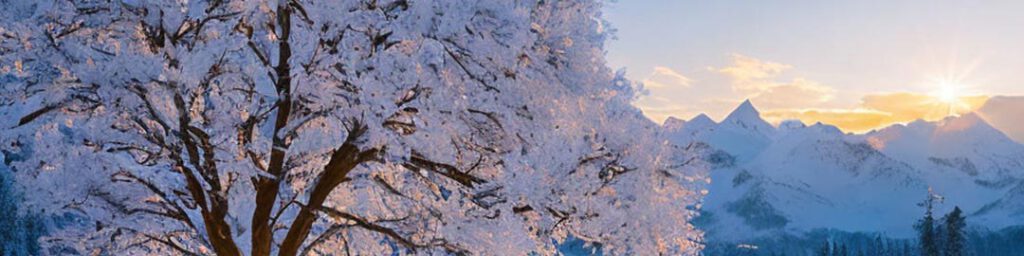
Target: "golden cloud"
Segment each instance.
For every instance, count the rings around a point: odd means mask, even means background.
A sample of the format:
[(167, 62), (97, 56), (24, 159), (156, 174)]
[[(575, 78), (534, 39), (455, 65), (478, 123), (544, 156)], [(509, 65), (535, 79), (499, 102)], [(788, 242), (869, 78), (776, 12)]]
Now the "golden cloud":
[(971, 112), (981, 107), (987, 100), (989, 96), (971, 96), (961, 97), (955, 102), (945, 102), (929, 95), (902, 92), (904, 93), (900, 93), (878, 94), (865, 96), (862, 100), (862, 106), (869, 109), (873, 109), (894, 114), (893, 119), (897, 122), (907, 122), (919, 119), (930, 121), (939, 120), (952, 114), (961, 114)]
[(718, 69), (714, 70), (730, 77), (734, 80), (734, 90), (741, 91), (760, 91), (765, 89), (774, 85), (771, 81), (784, 71), (792, 68), (792, 66), (784, 64), (762, 60), (738, 54), (732, 54), (733, 66)]
[(789, 108), (812, 107), (818, 106), (831, 100), (836, 91), (832, 88), (802, 77), (797, 77), (788, 82), (781, 81), (779, 77), (783, 72), (793, 67), (792, 66), (774, 62), (766, 61), (738, 54), (732, 54), (733, 61), (732, 66), (713, 70), (732, 78), (732, 90), (741, 94), (760, 106), (768, 108)]
[(852, 132), (862, 132), (877, 128), (891, 123), (891, 114), (883, 112), (867, 110), (827, 109), (807, 109), (805, 110), (770, 110), (766, 111), (762, 114), (767, 121), (774, 123), (778, 123), (785, 120), (798, 120), (806, 124), (822, 123), (836, 126), (845, 131)]
[(981, 95), (960, 97), (957, 102), (944, 102), (930, 95), (904, 92), (900, 93), (874, 94), (863, 97), (860, 106), (854, 109), (794, 109), (768, 110), (763, 114), (767, 120), (777, 123), (783, 120), (797, 120), (809, 124), (819, 122), (834, 125), (847, 132), (864, 132), (898, 123), (906, 123), (920, 119), (928, 121), (939, 120), (948, 116), (968, 113), (977, 110), (983, 106), (990, 97)]
[(816, 82), (800, 78), (796, 78), (791, 83), (770, 86), (750, 97), (751, 100), (761, 106), (768, 108), (796, 108), (812, 106), (816, 106), (828, 102), (834, 98), (835, 90), (830, 87), (823, 86)]

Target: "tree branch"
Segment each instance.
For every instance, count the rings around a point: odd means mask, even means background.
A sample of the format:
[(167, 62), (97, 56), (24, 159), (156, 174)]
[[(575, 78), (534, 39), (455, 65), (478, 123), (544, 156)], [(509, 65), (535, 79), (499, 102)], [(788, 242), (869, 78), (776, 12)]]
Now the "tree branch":
[(347, 174), (359, 164), (375, 159), (380, 149), (371, 149), (361, 152), (355, 143), (360, 139), (367, 130), (366, 126), (358, 122), (354, 122), (353, 127), (342, 146), (335, 150), (314, 185), (309, 197), (308, 207), (303, 207), (294, 220), (279, 250), (281, 255), (288, 256), (294, 256), (305, 240), (316, 217), (313, 211), (321, 207), (331, 192), (342, 182), (346, 179)]

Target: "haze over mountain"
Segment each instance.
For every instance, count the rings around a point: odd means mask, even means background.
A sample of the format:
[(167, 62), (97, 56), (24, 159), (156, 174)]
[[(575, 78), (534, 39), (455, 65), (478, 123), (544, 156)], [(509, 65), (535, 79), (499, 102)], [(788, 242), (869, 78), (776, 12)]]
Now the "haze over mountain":
[(989, 99), (980, 109), (976, 111), (980, 116), (992, 125), (1019, 143), (1024, 143), (1024, 119), (1021, 118), (1021, 111), (1024, 110), (1024, 96), (997, 96)]

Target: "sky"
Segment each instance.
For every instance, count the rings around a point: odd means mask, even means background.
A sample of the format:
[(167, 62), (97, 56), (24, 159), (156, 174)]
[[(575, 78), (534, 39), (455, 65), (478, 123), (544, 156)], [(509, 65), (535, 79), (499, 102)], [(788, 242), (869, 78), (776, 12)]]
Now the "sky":
[[(906, 123), (918, 119), (935, 120), (980, 109), (991, 97), (1024, 95), (1024, 17), (1024, 1), (955, 1), (933, 0), (883, 1), (739, 1), (621, 0), (607, 4), (604, 14), (616, 36), (606, 46), (609, 65), (615, 69), (624, 68), (629, 79), (643, 83), (646, 92), (636, 103), (648, 117), (659, 123), (671, 116), (686, 120), (702, 112), (719, 121), (744, 100), (749, 98), (768, 121), (776, 123), (788, 119), (798, 119), (807, 123), (821, 122), (836, 125), (847, 132), (863, 132), (897, 123)], [(1021, 109), (998, 109), (1002, 113), (1021, 114)], [(1024, 128), (1024, 122), (1010, 122), (1013, 127)], [(1024, 100), (1019, 97), (1001, 99)]]

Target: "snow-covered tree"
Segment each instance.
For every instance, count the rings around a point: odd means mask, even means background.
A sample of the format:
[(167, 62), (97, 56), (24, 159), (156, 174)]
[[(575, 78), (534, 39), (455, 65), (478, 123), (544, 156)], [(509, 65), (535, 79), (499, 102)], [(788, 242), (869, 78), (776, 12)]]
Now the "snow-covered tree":
[(6, 256), (37, 255), (39, 251), (38, 237), (45, 231), (40, 217), (20, 206), (22, 200), (18, 189), (18, 184), (14, 182), (10, 170), (7, 166), (8, 161), (4, 153), (0, 150), (0, 255)]
[(319, 1), (122, 1), (5, 1), (0, 26), (0, 108), (0, 147), (25, 157), (11, 163), (26, 188), (26, 202), (55, 215), (74, 215), (76, 220), (44, 239), (44, 246), (86, 253), (149, 253), (251, 255), (432, 253), (507, 254), (554, 254), (554, 242), (571, 237), (600, 244), (607, 252), (635, 254), (697, 254), (702, 234), (687, 222), (695, 216), (706, 180), (700, 152), (672, 147), (653, 124), (632, 107), (633, 85), (605, 67), (603, 45), (607, 33), (597, 1), (409, 1), (405, 0)]

